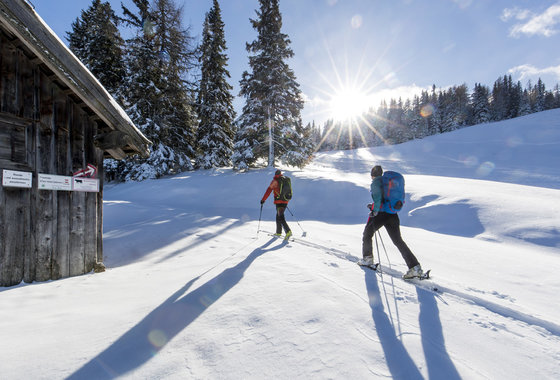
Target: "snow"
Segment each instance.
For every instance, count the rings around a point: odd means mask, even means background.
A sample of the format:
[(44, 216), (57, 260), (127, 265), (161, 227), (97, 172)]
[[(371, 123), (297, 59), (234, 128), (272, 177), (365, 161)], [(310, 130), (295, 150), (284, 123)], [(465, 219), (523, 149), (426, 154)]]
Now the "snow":
[[(269, 168), (240, 173), (225, 169), (184, 173), (163, 179), (106, 186), (104, 209), (104, 249), (107, 272), (42, 283), (25, 284), (0, 290), (0, 377), (4, 379), (105, 379), (119, 377), (129, 379), (369, 379), (373, 378), (488, 379), (560, 379), (560, 309), (557, 304), (560, 280), (560, 109), (496, 123), (481, 125), (396, 146), (321, 153), (305, 170), (285, 170), (292, 179), (295, 194), (286, 217), (297, 239), (289, 244), (258, 231), (260, 200), (275, 171)], [(361, 236), (367, 216), (369, 169), (375, 164), (404, 173), (407, 183), (407, 201), (400, 215), (403, 237), (426, 269), (432, 269), (433, 279), (416, 286), (400, 279), (405, 263), (383, 229), (379, 241), (382, 275), (354, 264), (361, 255)], [(274, 209), (270, 199), (263, 208), (260, 230), (274, 231)]]

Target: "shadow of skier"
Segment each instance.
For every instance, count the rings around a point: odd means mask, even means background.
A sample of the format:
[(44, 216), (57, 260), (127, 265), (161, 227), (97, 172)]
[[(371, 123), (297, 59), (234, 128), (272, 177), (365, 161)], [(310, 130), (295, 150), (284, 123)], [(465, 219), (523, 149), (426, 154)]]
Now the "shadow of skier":
[(369, 299), (369, 303), (372, 311), (372, 315), (376, 330), (386, 358), (387, 365), (393, 379), (413, 380), (414, 379), (423, 379), (422, 375), (405, 348), (403, 344), (397, 337), (396, 331), (384, 309), (376, 275), (370, 269), (362, 268), (364, 272), (365, 281)]
[(272, 238), (262, 246), (254, 250), (241, 262), (235, 266), (227, 269), (192, 292), (185, 294), (193, 284), (200, 276), (190, 281), (149, 314), (145, 318), (123, 335), (114, 343), (67, 378), (69, 379), (111, 379), (125, 374), (143, 365), (156, 355), (166, 344), (207, 310), (216, 301), (239, 283), (248, 267), (261, 255), (281, 248), (286, 245), (286, 241), (267, 249), (277, 238)]
[(452, 380), (461, 378), (446, 349), (444, 336), (435, 295), (425, 289), (417, 288), (418, 299), (420, 307), (419, 322), (421, 333), (421, 339), (430, 379), (441, 379)]

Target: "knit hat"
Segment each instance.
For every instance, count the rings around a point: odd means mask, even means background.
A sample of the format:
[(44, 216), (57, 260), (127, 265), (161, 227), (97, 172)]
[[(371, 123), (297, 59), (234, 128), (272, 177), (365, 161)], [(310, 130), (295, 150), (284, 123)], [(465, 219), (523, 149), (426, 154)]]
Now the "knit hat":
[(383, 170), (381, 166), (379, 165), (375, 165), (371, 170), (371, 176), (373, 177), (377, 177), (382, 175), (383, 174)]
[(276, 170), (275, 175), (281, 175), (282, 174), (281, 170)]

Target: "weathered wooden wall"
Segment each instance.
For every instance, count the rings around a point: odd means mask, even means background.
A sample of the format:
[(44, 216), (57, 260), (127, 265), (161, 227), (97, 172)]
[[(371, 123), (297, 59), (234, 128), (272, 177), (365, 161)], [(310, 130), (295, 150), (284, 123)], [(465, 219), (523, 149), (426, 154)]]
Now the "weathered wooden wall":
[[(97, 123), (88, 113), (77, 97), (61, 85), (48, 69), (23, 51), (16, 41), (10, 41), (8, 36), (0, 32), (0, 175), (2, 169), (33, 172), (33, 185), (31, 189), (0, 186), (0, 286), (10, 286), (22, 282), (43, 281), (87, 273), (93, 269), (96, 262), (102, 261), (102, 191), (95, 193), (43, 190), (37, 190), (38, 173), (70, 176), (78, 170), (86, 168), (88, 163), (102, 168), (103, 151), (94, 147), (93, 140), (98, 128)], [(100, 189), (102, 189), (102, 172), (100, 174)]]

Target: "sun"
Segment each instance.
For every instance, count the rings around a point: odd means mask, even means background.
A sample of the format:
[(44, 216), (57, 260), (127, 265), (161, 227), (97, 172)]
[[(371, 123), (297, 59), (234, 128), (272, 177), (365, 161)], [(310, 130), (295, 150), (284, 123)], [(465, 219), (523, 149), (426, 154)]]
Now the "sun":
[(332, 118), (338, 121), (342, 121), (360, 118), (369, 108), (373, 106), (371, 96), (368, 94), (357, 88), (345, 88), (337, 91), (331, 96), (329, 103), (329, 110)]

